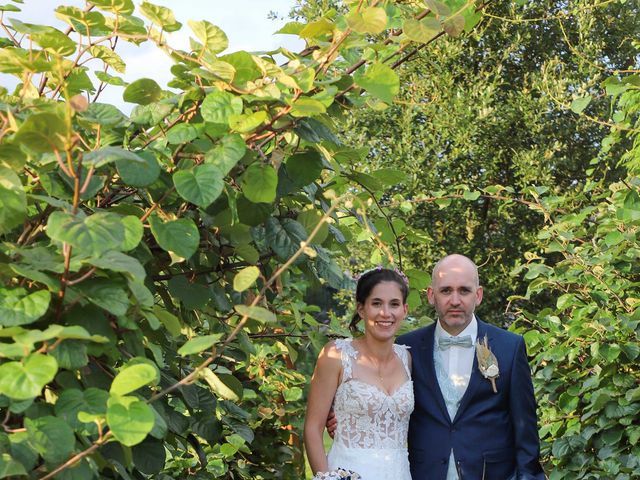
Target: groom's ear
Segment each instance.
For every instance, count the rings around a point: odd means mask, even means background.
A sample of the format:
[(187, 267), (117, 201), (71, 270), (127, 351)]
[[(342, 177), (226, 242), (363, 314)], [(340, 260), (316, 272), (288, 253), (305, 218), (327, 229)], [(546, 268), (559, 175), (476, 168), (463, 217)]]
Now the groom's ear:
[(434, 291), (431, 285), (427, 289), (427, 297), (430, 304), (433, 305), (434, 303)]

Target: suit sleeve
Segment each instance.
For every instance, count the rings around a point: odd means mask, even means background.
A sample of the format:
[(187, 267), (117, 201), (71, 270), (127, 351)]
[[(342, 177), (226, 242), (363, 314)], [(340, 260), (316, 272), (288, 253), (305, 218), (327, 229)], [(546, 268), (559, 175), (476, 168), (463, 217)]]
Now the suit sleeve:
[(514, 357), (510, 383), (510, 413), (514, 428), (517, 468), (517, 478), (521, 480), (544, 480), (545, 476), (539, 461), (540, 445), (538, 430), (535, 399), (530, 367), (528, 361), (524, 339), (520, 336)]

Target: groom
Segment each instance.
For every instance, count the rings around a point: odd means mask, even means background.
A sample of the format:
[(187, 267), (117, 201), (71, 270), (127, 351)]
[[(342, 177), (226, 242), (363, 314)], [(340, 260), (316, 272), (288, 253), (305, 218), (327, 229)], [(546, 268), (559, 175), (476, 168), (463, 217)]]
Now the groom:
[[(438, 262), (433, 270), (432, 283), (427, 292), (429, 302), (435, 307), (438, 318), (436, 323), (401, 336), (397, 342), (411, 347), (415, 403), (409, 426), (409, 457), (413, 480), (544, 480), (545, 476), (539, 462), (539, 442), (534, 394), (523, 338), (479, 320), (474, 314), (475, 307), (481, 303), (483, 294), (475, 264), (467, 257), (455, 254), (447, 256)], [(485, 338), (497, 361), (498, 376), (494, 367), (485, 372), (493, 381), (481, 374), (476, 356), (476, 342)]]

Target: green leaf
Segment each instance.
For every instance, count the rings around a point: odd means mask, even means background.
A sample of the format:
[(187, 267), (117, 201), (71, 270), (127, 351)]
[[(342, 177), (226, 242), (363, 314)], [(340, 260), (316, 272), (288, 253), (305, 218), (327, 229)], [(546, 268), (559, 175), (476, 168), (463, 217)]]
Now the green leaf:
[(259, 111), (248, 114), (233, 115), (229, 117), (229, 125), (233, 131), (241, 133), (247, 133), (253, 131), (267, 120), (268, 116), (267, 112), (263, 111)]
[(146, 272), (144, 268), (137, 259), (120, 252), (114, 251), (108, 251), (99, 258), (92, 258), (88, 260), (88, 263), (99, 268), (123, 273), (142, 281), (146, 276)]
[(150, 406), (143, 401), (123, 402), (112, 398), (107, 409), (107, 423), (116, 440), (126, 446), (133, 446), (142, 442), (154, 426), (155, 416)]
[(58, 367), (56, 360), (53, 357), (37, 353), (29, 355), (23, 362), (8, 362), (0, 365), (0, 393), (12, 399), (19, 400), (27, 400), (39, 396), (44, 386), (51, 382), (57, 373)]
[(211, 299), (211, 289), (207, 284), (200, 281), (196, 278), (189, 278), (185, 275), (180, 275), (174, 277), (169, 280), (168, 285), (171, 295), (178, 298), (182, 302), (183, 306), (189, 309), (198, 310), (203, 309)]
[(443, 29), (449, 36), (456, 37), (464, 31), (465, 27), (465, 17), (461, 14), (457, 14), (450, 17), (445, 20), (442, 25)]
[(144, 232), (144, 228), (139, 218), (133, 215), (128, 215), (122, 218), (122, 222), (124, 229), (124, 239), (120, 247), (120, 250), (125, 251), (129, 251), (135, 248), (141, 242)]
[(405, 172), (401, 170), (393, 168), (383, 168), (370, 172), (370, 176), (371, 176), (377, 180), (383, 185), (392, 186), (399, 184), (408, 182), (410, 180), (409, 175)]
[(385, 30), (387, 23), (387, 15), (384, 8), (376, 7), (367, 7), (358, 11), (353, 11), (348, 14), (346, 18), (348, 25), (355, 31), (360, 33), (379, 34)]
[(127, 185), (135, 187), (143, 187), (151, 184), (157, 180), (161, 172), (160, 166), (155, 156), (149, 151), (142, 151), (137, 153), (137, 158), (135, 162), (130, 159), (121, 159), (116, 161), (116, 168), (123, 182)]
[(24, 222), (27, 215), (27, 202), (26, 195), (21, 182), (19, 178), (11, 169), (0, 166), (0, 235), (7, 233)]
[[(304, 228), (308, 235), (310, 234), (322, 218), (324, 213), (316, 209), (303, 210), (298, 215), (297, 220)], [(329, 226), (325, 221), (311, 241), (314, 244), (321, 244), (327, 237), (329, 233)]]
[(13, 141), (17, 144), (27, 147), (36, 152), (47, 152), (55, 150), (62, 151), (65, 147), (69, 133), (67, 129), (67, 122), (59, 116), (52, 113), (38, 113), (28, 117), (22, 124), (15, 135)]
[(244, 155), (246, 151), (246, 145), (242, 137), (238, 134), (231, 134), (222, 138), (219, 144), (205, 154), (205, 162), (217, 167), (223, 175), (227, 175)]
[(334, 27), (334, 23), (329, 21), (325, 18), (321, 18), (321, 19), (317, 21), (311, 22), (304, 26), (297, 34), (302, 38), (309, 39), (319, 39), (324, 36), (333, 32)]
[[(0, 478), (5, 478), (15, 476), (27, 476), (27, 472), (22, 464), (16, 460), (15, 460), (7, 453), (2, 453), (0, 456)], [(8, 11), (9, 9), (5, 7), (0, 7), (0, 10)], [(11, 11), (20, 11), (18, 9)]]
[(294, 117), (309, 117), (322, 114), (326, 112), (326, 107), (322, 102), (306, 97), (301, 97), (296, 100), (291, 109), (290, 114)]
[(162, 6), (158, 6), (144, 0), (139, 7), (142, 14), (148, 18), (149, 20), (158, 25), (166, 32), (171, 32), (178, 31), (182, 26), (180, 22), (177, 22), (173, 13), (170, 9)]
[(36, 419), (25, 419), (25, 423), (30, 445), (43, 457), (45, 461), (51, 464), (58, 464), (67, 460), (74, 450), (75, 444), (75, 437), (72, 429), (63, 419), (51, 416), (44, 416)]
[(197, 251), (200, 240), (198, 229), (192, 219), (186, 218), (163, 222), (156, 216), (151, 216), (149, 219), (152, 233), (159, 245), (165, 250), (173, 253), (182, 258), (188, 259)]
[(400, 88), (399, 77), (391, 68), (384, 64), (380, 63), (376, 63), (369, 67), (364, 73), (358, 72), (354, 75), (354, 79), (357, 85), (367, 90), (373, 96), (387, 103), (392, 103), (394, 98), (399, 92)]
[(276, 315), (272, 312), (264, 308), (255, 306), (239, 305), (235, 305), (234, 309), (242, 316), (246, 316), (253, 319), (263, 323), (275, 323), (277, 319)]
[(123, 100), (126, 102), (142, 105), (148, 105), (158, 101), (161, 97), (162, 91), (160, 87), (154, 80), (147, 78), (142, 78), (129, 84), (124, 91), (123, 96)]
[(215, 201), (219, 197), (222, 192), (224, 187), (223, 174), (216, 166), (208, 164), (199, 165), (190, 170), (179, 170), (174, 173), (173, 178), (174, 184), (179, 195), (186, 200), (200, 207), (205, 208)]
[(46, 232), (51, 239), (61, 242), (65, 242), (84, 253), (97, 257), (109, 250), (116, 250), (120, 249), (125, 239), (125, 230), (121, 216), (108, 212), (99, 212), (87, 217), (56, 211), (51, 214), (48, 220)]
[(412, 19), (413, 18), (405, 20), (404, 24), (403, 33), (411, 40), (421, 43), (425, 43), (433, 39), (436, 35), (442, 31), (442, 27), (439, 21), (432, 17), (426, 17), (420, 20)]
[(577, 98), (573, 100), (570, 107), (573, 112), (579, 114), (585, 110), (592, 100), (592, 95), (588, 95), (583, 97)]
[[(93, 45), (89, 50), (90, 54), (94, 57), (101, 60), (116, 71), (120, 73), (125, 73), (126, 65), (123, 59), (113, 50), (103, 45)], [(75, 42), (73, 42), (74, 46), (75, 48)]]
[(153, 475), (159, 473), (164, 467), (166, 459), (166, 451), (163, 441), (151, 438), (146, 438), (143, 442), (133, 447), (132, 452), (132, 456), (134, 464), (137, 470), (147, 475)]
[(205, 368), (202, 372), (203, 377), (216, 395), (226, 400), (237, 401), (241, 399), (243, 390), (242, 384), (233, 375), (225, 374), (217, 374), (208, 368)]
[(155, 382), (158, 375), (158, 373), (154, 367), (145, 363), (140, 363), (138, 364), (130, 365), (126, 367), (118, 373), (111, 384), (110, 393), (121, 396), (126, 395), (144, 386)]
[(200, 112), (204, 120), (211, 123), (228, 125), (230, 116), (241, 114), (243, 109), (243, 102), (241, 97), (232, 94), (225, 91), (217, 91), (207, 95), (203, 101), (200, 108)]
[(253, 163), (247, 168), (242, 177), (242, 192), (248, 200), (254, 203), (272, 203), (276, 198), (278, 180), (276, 170), (270, 165), (264, 165), (260, 163)]
[(134, 5), (132, 0), (90, 0), (90, 3), (94, 5), (103, 10), (122, 15), (128, 15), (134, 12)]
[(31, 324), (43, 316), (47, 312), (51, 297), (50, 291), (42, 290), (30, 293), (21, 288), (13, 289), (8, 289), (0, 288), (0, 323), (3, 327)]
[(481, 197), (481, 192), (477, 191), (464, 191), (463, 193), (463, 197), (464, 199), (470, 201), (474, 201)]
[(83, 166), (91, 166), (95, 168), (99, 168), (109, 163), (121, 161), (138, 163), (143, 164), (145, 163), (144, 159), (136, 153), (119, 147), (105, 147), (86, 153), (83, 158)]
[(73, 389), (65, 389), (60, 395), (55, 404), (54, 409), (56, 416), (60, 417), (73, 428), (77, 430), (85, 429), (91, 433), (97, 433), (97, 426), (92, 422), (83, 422), (78, 418), (78, 414), (82, 412), (99, 417), (106, 415), (107, 403), (109, 396), (107, 391), (91, 387), (85, 390)]
[(228, 48), (228, 39), (225, 33), (221, 29), (205, 20), (199, 21), (190, 20), (187, 22), (197, 37), (203, 43), (203, 49), (201, 55), (206, 52), (217, 54)]
[[(119, 110), (114, 105), (95, 102), (90, 104), (87, 110), (78, 114), (79, 117), (82, 121), (101, 125), (105, 127), (114, 127), (123, 126), (127, 120), (127, 117)], [(139, 156), (145, 152), (138, 152)]]
[(87, 345), (85, 342), (74, 340), (64, 340), (54, 349), (50, 353), (57, 361), (59, 368), (63, 369), (74, 370), (84, 367), (88, 362), (87, 349)]
[(253, 266), (249, 266), (244, 268), (235, 275), (233, 282), (233, 287), (236, 292), (241, 292), (251, 287), (256, 281), (260, 276), (260, 271), (257, 267)]
[(167, 330), (174, 338), (180, 335), (182, 327), (178, 318), (174, 315), (158, 306), (154, 306), (153, 311), (154, 313)]
[(167, 132), (166, 137), (168, 142), (172, 144), (178, 144), (187, 143), (192, 141), (198, 137), (198, 130), (194, 125), (186, 123), (179, 123), (173, 127)]
[(262, 77), (262, 73), (253, 58), (253, 56), (245, 51), (240, 51), (225, 55), (218, 59), (229, 64), (235, 69), (235, 75), (233, 81), (234, 85), (242, 85), (261, 77)]
[(306, 241), (307, 237), (307, 233), (301, 224), (291, 219), (285, 219), (281, 222), (276, 218), (270, 217), (266, 223), (266, 240), (269, 247), (277, 254), (278, 258), (285, 261), (292, 257), (300, 247), (301, 242)]
[(187, 341), (183, 346), (179, 348), (177, 353), (182, 356), (184, 356), (202, 352), (203, 351), (208, 349), (215, 344), (222, 338), (222, 334), (218, 333), (219, 334), (212, 334), (193, 338)]
[(76, 287), (79, 291), (87, 297), (90, 302), (116, 316), (125, 316), (130, 306), (129, 298), (127, 292), (117, 283), (106, 278), (95, 278), (83, 282)]

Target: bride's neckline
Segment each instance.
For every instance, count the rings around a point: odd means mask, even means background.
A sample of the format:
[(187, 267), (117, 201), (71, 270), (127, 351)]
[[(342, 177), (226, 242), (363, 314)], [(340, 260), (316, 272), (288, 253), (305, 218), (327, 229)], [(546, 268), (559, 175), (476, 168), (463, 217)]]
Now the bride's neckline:
[(350, 382), (356, 382), (361, 384), (372, 388), (386, 396), (391, 398), (393, 397), (408, 384), (412, 384), (412, 380), (409, 378), (393, 391), (393, 393), (390, 393), (380, 386), (375, 384), (373, 384), (355, 377), (351, 377), (340, 385), (341, 386), (346, 384)]

